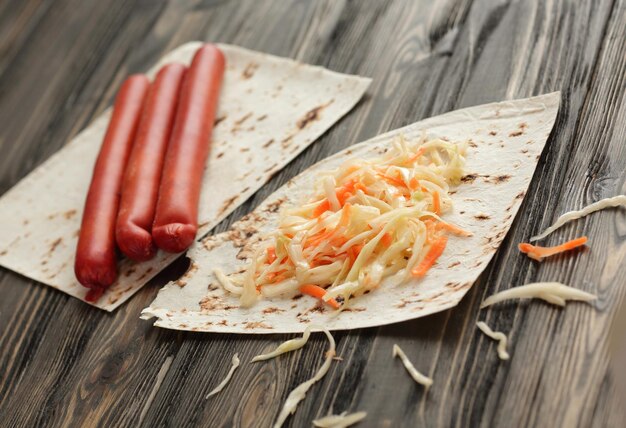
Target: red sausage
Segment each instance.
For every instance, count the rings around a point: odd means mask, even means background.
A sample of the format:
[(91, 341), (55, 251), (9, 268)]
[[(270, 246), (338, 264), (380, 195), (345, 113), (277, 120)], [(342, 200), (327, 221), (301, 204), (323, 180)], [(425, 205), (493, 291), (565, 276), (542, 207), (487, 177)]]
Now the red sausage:
[(104, 290), (115, 281), (117, 274), (115, 244), (115, 225), (118, 209), (120, 192), (125, 168), (138, 126), (145, 97), (149, 87), (149, 79), (143, 75), (133, 75), (124, 82), (117, 96), (109, 124), (95, 166), (85, 205), (75, 258), (75, 276), (81, 284), (93, 290), (87, 296), (96, 301)]
[(193, 243), (197, 230), (198, 205), (204, 168), (210, 145), (210, 140), (224, 71), (225, 59), (222, 52), (214, 45), (204, 45), (196, 53), (184, 80), (174, 126), (167, 152), (159, 193), (155, 218), (152, 233), (153, 239), (158, 247), (169, 252), (182, 252)]
[(160, 180), (165, 153), (172, 129), (181, 85), (187, 66), (175, 63), (164, 66), (157, 75), (149, 90), (135, 141), (128, 162), (124, 178), (119, 211), (116, 226), (116, 240), (119, 248), (128, 257), (137, 261), (145, 261), (150, 259), (156, 254), (156, 247), (153, 242), (151, 232), (154, 219)]

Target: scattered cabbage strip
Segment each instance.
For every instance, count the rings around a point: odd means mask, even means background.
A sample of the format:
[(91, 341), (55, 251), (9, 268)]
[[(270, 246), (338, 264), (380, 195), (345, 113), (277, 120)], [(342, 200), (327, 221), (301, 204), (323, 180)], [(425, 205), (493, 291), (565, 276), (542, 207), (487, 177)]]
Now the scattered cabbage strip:
[(482, 301), (481, 308), (484, 308), (494, 304), (508, 299), (523, 298), (537, 298), (542, 299), (549, 303), (561, 306), (565, 306), (566, 300), (572, 300), (588, 302), (598, 298), (594, 295), (583, 291), (557, 282), (538, 282), (512, 288), (495, 294)]
[(491, 338), (495, 340), (499, 341), (497, 348), (498, 355), (500, 359), (504, 360), (508, 360), (510, 356), (506, 350), (507, 342), (507, 337), (504, 333), (500, 332), (494, 332), (484, 321), (479, 321), (476, 325), (482, 332)]
[(359, 296), (378, 287), (385, 278), (398, 274), (402, 281), (425, 276), (446, 248), (448, 234), (471, 236), (469, 232), (446, 222), (439, 217), (452, 209), (450, 186), (459, 184), (463, 173), (465, 145), (452, 143), (439, 139), (408, 141), (400, 136), (393, 141), (392, 147), (377, 159), (350, 159), (334, 170), (321, 173), (309, 200), (293, 208), (281, 212), (277, 230), (264, 238), (264, 243), (259, 245), (245, 272), (227, 276), (215, 271), (217, 279), (227, 291), (239, 296), (242, 307), (252, 306), (260, 297), (272, 297), (299, 291), (319, 299), (338, 311), (351, 297)]
[(566, 242), (557, 246), (547, 247), (536, 246), (526, 243), (521, 243), (517, 246), (521, 252), (526, 254), (533, 259), (541, 262), (544, 258), (567, 251), (574, 249), (581, 246), (585, 245), (588, 240), (586, 236), (583, 236)]
[(565, 224), (573, 220), (581, 218), (599, 210), (621, 206), (626, 208), (626, 195), (619, 195), (611, 198), (606, 198), (591, 204), (578, 211), (570, 211), (560, 216), (555, 223), (540, 234), (532, 237), (529, 242), (532, 242), (544, 238)]
[(227, 384), (230, 380), (234, 372), (238, 367), (240, 365), (240, 361), (236, 352), (232, 358), (232, 365), (229, 371), (226, 376), (220, 384), (208, 394), (205, 398), (206, 399), (220, 392)]
[(320, 380), (328, 371), (335, 355), (336, 345), (333, 337), (327, 328), (322, 328), (328, 339), (330, 345), (328, 350), (325, 355), (326, 357), (324, 362), (313, 378), (310, 379), (301, 384), (293, 390), (291, 392), (287, 398), (279, 415), (274, 425), (274, 428), (280, 428), (283, 424), (289, 415), (294, 413), (299, 402), (304, 399), (306, 394), (313, 384)]
[(346, 428), (361, 421), (367, 416), (366, 412), (362, 411), (348, 414), (344, 412), (339, 415), (331, 415), (320, 418), (313, 421), (313, 426), (320, 428)]
[(310, 336), (312, 328), (323, 329), (319, 327), (309, 325), (305, 330), (302, 337), (300, 338), (288, 340), (279, 345), (275, 350), (269, 353), (255, 356), (251, 361), (252, 362), (262, 361), (274, 358), (282, 354), (296, 350), (302, 348), (307, 342)]
[(433, 384), (433, 380), (430, 378), (422, 374), (415, 368), (402, 349), (395, 343), (393, 346), (393, 356), (400, 358), (407, 371), (416, 382), (428, 388)]

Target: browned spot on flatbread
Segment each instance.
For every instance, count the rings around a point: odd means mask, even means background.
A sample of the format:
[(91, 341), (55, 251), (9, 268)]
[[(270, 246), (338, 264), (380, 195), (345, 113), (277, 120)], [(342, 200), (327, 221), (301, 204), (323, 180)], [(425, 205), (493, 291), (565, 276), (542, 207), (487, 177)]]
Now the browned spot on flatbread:
[(279, 199), (275, 201), (270, 203), (265, 209), (265, 212), (270, 213), (274, 213), (278, 212), (283, 203), (286, 201), (286, 198), (279, 198)]
[(448, 265), (448, 267), (449, 269), (454, 267), (460, 265), (460, 262), (459, 261), (455, 261)]
[(465, 183), (471, 183), (479, 176), (476, 174), (468, 174), (462, 177), (461, 176), (461, 181)]
[(307, 112), (304, 116), (297, 121), (296, 124), (299, 129), (302, 129), (306, 127), (311, 123), (316, 121), (320, 119), (320, 112), (334, 102), (334, 98), (327, 103), (316, 107)]
[(252, 113), (248, 113), (242, 117), (234, 122), (235, 127), (236, 126), (240, 126), (252, 116)]
[(482, 221), (490, 219), (490, 216), (485, 214), (479, 214), (474, 216), (474, 217), (476, 220), (480, 220)]
[(287, 148), (290, 144), (293, 139), (294, 135), (292, 134), (290, 134), (281, 141), (281, 144), (283, 148)]
[(222, 205), (219, 211), (219, 215), (221, 215), (225, 212), (234, 204), (238, 197), (238, 195), (236, 195), (226, 200)]
[(250, 151), (250, 148), (248, 147), (244, 147), (240, 149), (240, 152), (244, 153)]
[(275, 170), (275, 169), (278, 165), (279, 164), (275, 163), (273, 164), (264, 170), (265, 173), (268, 173)]
[(509, 137), (516, 137), (520, 136), (524, 134), (523, 130), (516, 130), (518, 131), (513, 131), (509, 133)]
[(233, 306), (225, 305), (218, 296), (212, 296), (210, 295), (203, 298), (199, 303), (201, 310), (209, 312), (209, 311), (224, 310), (231, 310), (237, 307)]
[(308, 312), (313, 312), (324, 313), (326, 310), (324, 306), (321, 304), (319, 303), (317, 304), (308, 310)]
[(8, 252), (8, 250), (4, 249), (6, 250), (4, 250), (0, 252), (0, 256), (3, 256), (7, 254)]
[(29, 220), (28, 219), (24, 219), (23, 221), (23, 225), (26, 226), (29, 224)]
[(293, 297), (292, 296), (292, 300), (294, 300), (295, 301), (300, 299), (304, 296), (301, 294), (299, 294), (297, 295)]
[(218, 324), (224, 326), (228, 326), (228, 321), (226, 319), (222, 319)]
[(214, 127), (216, 126), (226, 119), (228, 117), (225, 115), (223, 116), (222, 116), (215, 118), (214, 123)]
[(269, 307), (271, 308), (267, 308), (262, 311), (263, 314), (268, 314), (281, 313), (285, 311), (277, 307)]
[(153, 268), (152, 267), (148, 267), (144, 272), (137, 280), (139, 282), (148, 277), (148, 276), (153, 270)]
[(134, 267), (129, 268), (124, 274), (125, 277), (129, 277), (130, 276), (136, 271), (136, 267), (132, 266)]
[(258, 121), (262, 121), (266, 119), (267, 118), (267, 114), (264, 114), (258, 117), (257, 118), (256, 120)]
[(489, 130), (489, 135), (492, 136), (496, 136), (497, 134), (497, 132), (493, 130), (491, 130), (490, 132)]
[(181, 279), (179, 279), (175, 281), (175, 284), (180, 288), (184, 288), (187, 284), (187, 282)]
[(477, 148), (478, 147), (476, 143), (471, 139), (468, 139), (467, 143), (468, 145), (469, 146), (473, 148)]
[(57, 238), (57, 239), (53, 241), (50, 245), (48, 253), (48, 256), (50, 256), (57, 248), (62, 242), (64, 240), (61, 238)]
[(505, 174), (503, 175), (499, 175), (490, 177), (486, 177), (485, 182), (490, 182), (495, 184), (499, 184), (507, 181), (512, 177), (509, 175)]
[(241, 77), (245, 80), (252, 78), (259, 66), (260, 65), (254, 62), (249, 62), (246, 66), (241, 75)]
[(515, 199), (523, 199), (525, 195), (525, 191), (522, 191), (516, 195)]
[(525, 154), (529, 152), (529, 150), (525, 148), (521, 150), (521, 153)]
[(73, 217), (77, 214), (77, 210), (76, 209), (72, 209), (63, 213), (64, 218), (67, 220), (71, 219)]
[(222, 152), (216, 155), (217, 160), (218, 159), (222, 158), (224, 156), (225, 152)]
[(254, 329), (258, 328), (269, 329), (273, 329), (273, 327), (261, 321), (256, 321), (258, 322), (248, 322), (244, 323), (244, 328), (247, 329)]
[(264, 148), (266, 148), (273, 144), (276, 141), (273, 139), (271, 139), (269, 140), (261, 146)]
[(182, 329), (187, 329), (188, 327), (188, 325), (184, 323), (180, 323), (178, 327)]

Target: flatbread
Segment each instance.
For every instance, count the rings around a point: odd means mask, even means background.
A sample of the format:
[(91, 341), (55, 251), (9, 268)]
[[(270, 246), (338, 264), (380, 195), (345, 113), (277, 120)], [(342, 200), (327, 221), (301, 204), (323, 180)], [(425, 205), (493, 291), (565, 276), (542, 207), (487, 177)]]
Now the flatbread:
[[(323, 68), (227, 45), (219, 45), (228, 60), (213, 137), (212, 149), (204, 180), (199, 212), (199, 236), (203, 235), (216, 225), (264, 184), (272, 176), (355, 106), (370, 83), (370, 79), (336, 73)], [(0, 198), (0, 265), (83, 300), (88, 290), (76, 281), (73, 270), (75, 249), (83, 207), (93, 168), (110, 117), (110, 108), (64, 147)], [(152, 261), (137, 264), (125, 259), (121, 264), (119, 280), (111, 286), (95, 306), (111, 312), (178, 256), (160, 252)], [(153, 78), (161, 65), (171, 62), (188, 63), (202, 42), (192, 42), (181, 46), (164, 56), (148, 73)]]
[[(190, 270), (177, 281), (167, 284), (148, 308), (141, 313), (143, 318), (158, 317), (154, 325), (171, 329), (231, 333), (301, 333), (311, 322), (334, 330), (351, 329), (383, 325), (421, 317), (453, 307), (458, 303), (488, 264), (506, 235), (521, 204), (544, 146), (557, 116), (560, 92), (535, 97), (467, 108), (424, 120), (379, 136), (336, 154), (320, 162), (293, 179), (269, 197), (253, 212), (233, 225), (229, 231), (203, 239), (188, 252), (191, 262)], [(213, 269), (220, 268), (227, 274), (243, 270), (261, 234), (276, 230), (279, 210), (284, 206), (301, 203), (310, 196), (318, 172), (333, 169), (350, 158), (376, 158), (388, 148), (395, 137), (401, 134), (408, 139), (419, 139), (424, 131), (428, 138), (439, 138), (467, 142), (466, 174), (453, 197), (453, 213), (444, 216), (445, 220), (473, 233), (472, 237), (450, 236), (446, 250), (424, 278), (393, 287), (384, 281), (379, 288), (368, 294), (351, 299), (349, 308), (338, 314), (311, 298), (296, 295), (292, 298), (261, 299), (251, 308), (240, 308), (238, 297), (225, 292), (214, 276)]]

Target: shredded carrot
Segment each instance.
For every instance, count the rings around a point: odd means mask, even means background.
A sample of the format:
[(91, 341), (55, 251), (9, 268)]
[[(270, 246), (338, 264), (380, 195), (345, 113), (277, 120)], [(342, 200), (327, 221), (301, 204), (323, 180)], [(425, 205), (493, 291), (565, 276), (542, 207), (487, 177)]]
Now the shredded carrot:
[(422, 261), (412, 270), (412, 275), (420, 277), (424, 276), (442, 254), (445, 249), (447, 242), (447, 236), (441, 236), (433, 243)]
[(409, 185), (410, 189), (412, 190), (416, 190), (420, 185), (419, 180), (416, 180), (418, 179), (414, 177), (410, 180)]
[(433, 210), (438, 216), (440, 213), (440, 197), (438, 192), (437, 191), (433, 191), (435, 192), (432, 192), (433, 202)]
[(384, 234), (381, 239), (381, 242), (384, 247), (388, 247), (392, 244), (393, 240), (392, 235), (388, 232)]
[(271, 246), (269, 247), (267, 247), (266, 252), (267, 256), (267, 260), (268, 264), (269, 264), (273, 263), (276, 259), (277, 257), (275, 251), (275, 247)]
[(376, 175), (378, 175), (386, 181), (395, 186), (400, 187), (406, 187), (406, 185), (403, 181), (399, 179), (380, 172)]
[[(314, 297), (323, 301), (324, 302), (323, 298), (326, 293), (326, 290), (316, 285), (312, 284), (304, 284), (299, 287), (300, 292), (307, 295)], [(332, 298), (325, 302), (335, 309), (340, 309), (340, 304), (334, 299)]]
[(361, 190), (363, 193), (367, 194), (367, 187), (360, 182), (357, 182), (354, 187), (356, 191), (357, 190)]
[(347, 253), (350, 260), (350, 265), (354, 264), (364, 245), (358, 244), (347, 249)]
[(417, 160), (418, 158), (422, 156), (425, 151), (426, 150), (422, 147), (419, 147), (415, 153), (405, 161), (405, 164), (411, 164)]
[(585, 245), (588, 239), (584, 236), (566, 242), (557, 246), (551, 247), (547, 247), (535, 246), (528, 243), (520, 243), (518, 247), (520, 251), (526, 254), (530, 257), (538, 261), (542, 261), (546, 257), (564, 252)]
[(326, 198), (314, 209), (313, 213), (313, 217), (318, 217), (322, 215), (322, 214), (330, 209), (330, 202)]
[(269, 283), (272, 283), (279, 282), (280, 277), (288, 271), (285, 269), (283, 269), (275, 272), (271, 272), (267, 274), (266, 278)]
[(435, 227), (439, 230), (445, 230), (452, 233), (460, 236), (464, 236), (468, 237), (473, 235), (472, 233), (461, 228), (453, 224), (442, 221), (439, 221)]
[(334, 230), (326, 231), (324, 228), (323, 230), (310, 237), (306, 240), (304, 244), (304, 248), (314, 247), (318, 245), (323, 241), (330, 238), (334, 234)]

